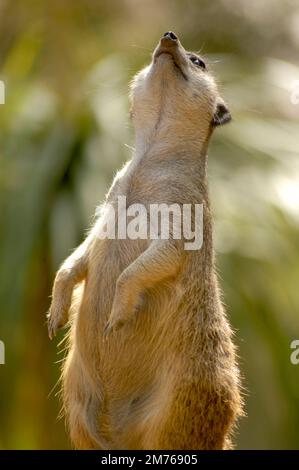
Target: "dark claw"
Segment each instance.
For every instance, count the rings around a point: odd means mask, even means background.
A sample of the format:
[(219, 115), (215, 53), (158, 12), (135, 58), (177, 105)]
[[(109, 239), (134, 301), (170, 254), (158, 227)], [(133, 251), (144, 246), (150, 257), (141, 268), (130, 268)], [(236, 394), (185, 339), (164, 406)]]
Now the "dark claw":
[(113, 327), (109, 324), (111, 323), (107, 322), (104, 328), (103, 333), (104, 339), (107, 339), (108, 335), (110, 334), (113, 329)]
[(54, 337), (55, 336), (54, 331), (52, 325), (48, 325), (48, 334), (51, 341)]

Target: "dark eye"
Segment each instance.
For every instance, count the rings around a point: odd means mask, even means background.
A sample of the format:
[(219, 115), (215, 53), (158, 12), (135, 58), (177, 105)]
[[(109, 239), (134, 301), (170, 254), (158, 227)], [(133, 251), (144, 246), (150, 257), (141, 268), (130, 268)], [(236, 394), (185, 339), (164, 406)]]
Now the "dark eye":
[(204, 61), (197, 57), (193, 56), (191, 56), (190, 59), (193, 64), (203, 69), (206, 69), (206, 65), (205, 65)]

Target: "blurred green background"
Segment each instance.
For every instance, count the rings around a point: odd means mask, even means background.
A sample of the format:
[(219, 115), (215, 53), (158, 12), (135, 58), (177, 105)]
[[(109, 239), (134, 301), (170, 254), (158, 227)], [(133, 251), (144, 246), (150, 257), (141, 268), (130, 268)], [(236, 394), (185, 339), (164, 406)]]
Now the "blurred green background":
[(290, 363), (290, 342), (299, 338), (299, 105), (292, 104), (292, 87), (299, 78), (299, 2), (294, 0), (186, 0), (123, 0), (119, 1), (69, 0), (34, 1), (0, 0), (0, 78), (6, 84), (6, 104), (0, 106), (0, 307), (0, 339), (6, 343), (6, 364), (0, 366), (0, 449), (69, 448), (63, 420), (57, 420), (60, 406), (54, 387), (59, 375), (59, 362), (64, 354), (57, 354), (57, 342), (48, 341), (45, 320), (53, 278), (58, 265), (82, 239), (92, 219), (96, 205), (101, 201), (116, 170), (130, 156), (133, 143), (132, 127), (129, 120), (128, 83), (134, 73), (149, 61), (151, 52), (162, 33), (171, 29), (178, 34), (186, 48), (202, 51), (210, 60), (234, 119), (232, 124), (215, 132), (209, 153), (209, 172), (215, 219), (216, 246), (225, 301), (236, 335), (246, 390), (246, 418), (242, 419), (236, 441), (238, 448), (299, 448), (299, 367)]

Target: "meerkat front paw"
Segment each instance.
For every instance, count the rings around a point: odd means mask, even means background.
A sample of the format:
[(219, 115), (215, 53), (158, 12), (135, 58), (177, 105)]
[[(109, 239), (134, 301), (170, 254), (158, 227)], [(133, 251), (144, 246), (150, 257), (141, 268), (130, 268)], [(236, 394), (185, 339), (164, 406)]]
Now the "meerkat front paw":
[(119, 330), (122, 327), (133, 318), (140, 308), (143, 302), (143, 292), (137, 292), (133, 294), (131, 290), (129, 293), (122, 292), (118, 292), (115, 296), (112, 308), (108, 321), (105, 326), (103, 334), (106, 339), (111, 332)]
[(52, 297), (52, 301), (49, 312), (47, 316), (48, 322), (48, 333), (51, 340), (55, 336), (56, 336), (58, 329), (62, 328), (68, 321), (69, 312), (71, 304), (72, 296), (74, 285), (74, 280), (71, 271), (66, 269), (62, 269), (57, 272), (54, 284)]
[(104, 337), (107, 337), (110, 333), (118, 330), (122, 327), (135, 315), (138, 310), (138, 305), (130, 307), (126, 306), (121, 306), (113, 307), (107, 323), (104, 328)]
[(58, 306), (52, 303), (48, 314), (47, 315), (48, 334), (50, 339), (52, 340), (56, 335), (58, 330), (61, 328), (65, 326), (68, 320), (68, 310), (67, 310), (60, 305), (61, 306)]

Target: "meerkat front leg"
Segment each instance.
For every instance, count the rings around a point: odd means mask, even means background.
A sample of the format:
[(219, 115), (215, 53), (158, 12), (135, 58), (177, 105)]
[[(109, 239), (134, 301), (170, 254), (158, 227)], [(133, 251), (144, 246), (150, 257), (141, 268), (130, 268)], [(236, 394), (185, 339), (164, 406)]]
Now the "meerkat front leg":
[(183, 251), (178, 240), (163, 240), (159, 239), (152, 242), (148, 249), (139, 256), (132, 264), (127, 267), (119, 277), (116, 284), (116, 289), (112, 309), (107, 323), (104, 330), (105, 337), (113, 330), (117, 330), (133, 317), (141, 303), (142, 295), (146, 289), (150, 288), (168, 277), (174, 276), (178, 272)]
[(56, 334), (58, 329), (63, 327), (67, 323), (71, 304), (74, 287), (79, 283), (84, 280), (87, 274), (88, 256), (90, 244), (90, 239), (88, 236), (85, 241), (67, 258), (60, 268), (56, 275), (53, 287), (52, 296), (52, 300), (49, 312), (47, 316), (48, 322), (48, 333), (51, 340)]

